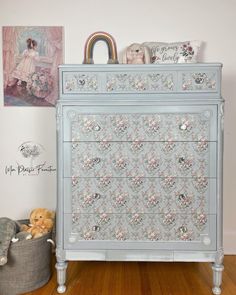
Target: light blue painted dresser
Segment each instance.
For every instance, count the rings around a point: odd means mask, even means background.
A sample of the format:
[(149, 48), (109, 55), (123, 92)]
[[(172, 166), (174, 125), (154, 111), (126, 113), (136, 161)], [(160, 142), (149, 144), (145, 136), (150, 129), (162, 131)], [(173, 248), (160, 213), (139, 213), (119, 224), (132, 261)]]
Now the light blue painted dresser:
[(60, 97), (57, 104), (58, 162), (57, 251), (58, 293), (63, 293), (65, 288), (67, 260), (160, 261), (192, 261), (213, 262), (213, 294), (220, 294), (223, 268), (222, 221), (222, 165), (223, 143), (223, 100), (221, 96), (221, 64), (200, 64), (128, 65), (60, 65)]

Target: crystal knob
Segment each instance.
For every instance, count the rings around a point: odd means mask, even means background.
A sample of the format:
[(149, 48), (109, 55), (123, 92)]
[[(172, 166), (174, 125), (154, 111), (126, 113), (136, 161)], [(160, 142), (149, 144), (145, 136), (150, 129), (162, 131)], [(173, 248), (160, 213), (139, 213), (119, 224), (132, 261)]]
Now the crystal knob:
[(179, 125), (179, 129), (183, 131), (187, 130), (187, 125), (184, 123)]
[(85, 86), (85, 80), (83, 79), (79, 79), (78, 82), (78, 84), (83, 86), (84, 84)]
[(186, 226), (182, 226), (179, 228), (179, 232), (182, 234), (187, 233), (188, 230)]
[(182, 164), (185, 162), (185, 158), (184, 157), (180, 157), (179, 159), (179, 163)]
[(97, 232), (100, 231), (100, 226), (96, 225), (94, 226), (93, 226), (92, 230)]
[(183, 194), (179, 194), (178, 199), (181, 201), (186, 199), (186, 195), (182, 193)]
[(95, 131), (100, 131), (101, 129), (102, 128), (98, 125), (95, 125), (93, 129)]
[(93, 162), (97, 164), (101, 162), (101, 158), (97, 157), (93, 159)]
[(94, 199), (98, 199), (102, 196), (98, 193), (94, 193), (93, 196)]

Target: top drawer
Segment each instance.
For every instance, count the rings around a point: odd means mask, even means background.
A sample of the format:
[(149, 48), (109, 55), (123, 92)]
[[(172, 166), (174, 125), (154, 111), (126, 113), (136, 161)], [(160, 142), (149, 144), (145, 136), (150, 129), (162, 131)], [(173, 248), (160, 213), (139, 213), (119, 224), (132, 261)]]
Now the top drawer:
[(118, 106), (63, 106), (63, 123), (64, 127), (63, 138), (64, 141), (216, 141), (217, 137), (217, 106), (209, 106)]
[(188, 93), (220, 93), (220, 75), (221, 65), (205, 64), (197, 64), (157, 65), (145, 65), (99, 65), (61, 66), (60, 75), (61, 73), (60, 81), (61, 85), (60, 90), (61, 97), (69, 98), (79, 94), (119, 94), (156, 93), (168, 94), (179, 93), (183, 94)]

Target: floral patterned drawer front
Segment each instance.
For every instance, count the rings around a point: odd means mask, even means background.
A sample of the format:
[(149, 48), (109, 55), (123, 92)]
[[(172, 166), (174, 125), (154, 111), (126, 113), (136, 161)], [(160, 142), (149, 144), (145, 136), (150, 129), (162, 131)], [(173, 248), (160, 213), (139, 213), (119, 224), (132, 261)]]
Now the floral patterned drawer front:
[(68, 111), (66, 117), (66, 125), (68, 130), (66, 133), (64, 140), (73, 141), (196, 141), (215, 140), (216, 138), (215, 131), (211, 134), (210, 126), (212, 126), (215, 119), (211, 110), (207, 109), (198, 113), (156, 113), (142, 114), (138, 113), (132, 114), (128, 113), (120, 114), (106, 114), (108, 113), (94, 115), (86, 114), (79, 114), (74, 111)]
[(98, 73), (94, 73), (74, 72), (63, 72), (63, 93), (65, 94), (86, 93), (95, 93), (98, 89), (100, 84), (99, 83), (99, 77)]
[(166, 173), (170, 173), (173, 177), (192, 177), (199, 176), (216, 177), (216, 171), (215, 163), (216, 153), (216, 142), (210, 142), (137, 142), (106, 142), (101, 142), (64, 143), (64, 149), (65, 153), (64, 162), (64, 176), (69, 177), (73, 176), (80, 177), (103, 177), (106, 175), (113, 177), (134, 177), (138, 175), (149, 177), (163, 177)]
[(199, 91), (203, 92), (205, 91), (212, 92), (216, 92), (218, 87), (217, 82), (217, 74), (214, 70), (213, 72), (185, 72), (181, 74), (182, 78), (182, 90), (185, 91)]
[(72, 244), (78, 241), (88, 240), (101, 241), (121, 241), (125, 242), (134, 241), (167, 241), (171, 242), (176, 241), (187, 241), (191, 242), (202, 241), (202, 235), (207, 235), (210, 230), (210, 223), (215, 223), (215, 215), (208, 215), (203, 212), (194, 212), (193, 214), (183, 215), (169, 211), (162, 214), (147, 214), (141, 213), (119, 214), (111, 214), (107, 213), (97, 214), (74, 214), (66, 216), (67, 222), (70, 217), (70, 232), (67, 243)]
[(125, 92), (125, 93), (130, 92), (173, 92), (176, 86), (176, 73), (162, 72), (134, 73), (119, 73), (110, 73), (106, 74), (106, 92), (116, 92), (120, 93)]
[(215, 206), (216, 180), (207, 178), (156, 178), (144, 178), (136, 177), (124, 179), (122, 178), (111, 178), (78, 178), (66, 179), (64, 183), (66, 192), (68, 196), (65, 201), (65, 213), (133, 213), (139, 212), (146, 213), (161, 213), (169, 211), (177, 213), (186, 214), (190, 212), (203, 211), (215, 214), (216, 210)]

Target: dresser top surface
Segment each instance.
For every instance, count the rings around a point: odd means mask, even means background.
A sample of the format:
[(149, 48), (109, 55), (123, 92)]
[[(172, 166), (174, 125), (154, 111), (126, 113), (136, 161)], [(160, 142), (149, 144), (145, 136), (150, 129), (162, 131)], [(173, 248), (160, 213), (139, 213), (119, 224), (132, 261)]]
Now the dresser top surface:
[(224, 65), (221, 63), (215, 62), (217, 63), (184, 63), (156, 64), (144, 64), (140, 65), (126, 64), (114, 64), (116, 65), (110, 64), (63, 64), (58, 66), (61, 70), (69, 68), (76, 69), (82, 69), (87, 71), (94, 70), (103, 70), (107, 71), (114, 70), (130, 70), (143, 71), (148, 70), (146, 71), (155, 70), (182, 70), (180, 69), (186, 70), (190, 70), (193, 68), (207, 68), (212, 68), (212, 67), (216, 68), (220, 68)]

